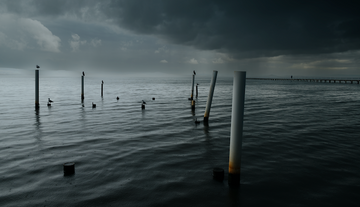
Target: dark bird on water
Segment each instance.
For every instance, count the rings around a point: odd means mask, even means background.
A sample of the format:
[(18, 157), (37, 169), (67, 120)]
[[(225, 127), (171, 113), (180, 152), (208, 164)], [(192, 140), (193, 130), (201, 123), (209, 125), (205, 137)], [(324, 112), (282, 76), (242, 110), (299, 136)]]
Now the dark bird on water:
[(49, 97), (48, 100), (49, 103), (53, 102), (52, 99), (51, 101)]
[(96, 108), (96, 103), (95, 105), (92, 101), (92, 108)]
[(36, 68), (40, 68), (40, 66), (36, 65)]
[(82, 73), (84, 77), (85, 75), (84, 70)]
[(119, 99), (118, 95), (116, 99), (119, 100)]
[(195, 76), (196, 74), (195, 69), (193, 72)]
[(142, 99), (142, 104), (146, 104), (147, 103), (143, 100)]
[(51, 106), (51, 105), (48, 101), (47, 106)]

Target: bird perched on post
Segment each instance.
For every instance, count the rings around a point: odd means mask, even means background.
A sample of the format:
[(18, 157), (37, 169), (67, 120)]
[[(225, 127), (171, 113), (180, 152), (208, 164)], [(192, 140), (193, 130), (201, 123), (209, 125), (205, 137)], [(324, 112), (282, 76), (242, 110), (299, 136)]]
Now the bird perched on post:
[(142, 99), (142, 104), (146, 104), (147, 103), (143, 100)]
[(104, 84), (103, 80), (102, 79), (102, 84)]
[(48, 98), (48, 102), (51, 103), (54, 101), (50, 100), (50, 98)]
[(40, 68), (40, 66), (36, 65), (36, 68)]
[(195, 76), (196, 74), (195, 69), (193, 72)]
[(82, 73), (84, 77), (85, 75), (84, 70)]

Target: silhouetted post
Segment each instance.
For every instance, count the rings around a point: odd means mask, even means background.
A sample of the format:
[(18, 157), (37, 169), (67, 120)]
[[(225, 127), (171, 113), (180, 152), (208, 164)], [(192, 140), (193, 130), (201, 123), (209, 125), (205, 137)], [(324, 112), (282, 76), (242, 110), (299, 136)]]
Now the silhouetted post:
[(198, 84), (196, 84), (196, 98), (198, 98)]
[(204, 116), (204, 123), (207, 123), (209, 118), (210, 110), (212, 102), (214, 92), (216, 81), (218, 71), (214, 70), (213, 73), (212, 79), (209, 92), (208, 99), (207, 98), (207, 103)]
[(81, 99), (83, 102), (84, 98), (84, 76), (82, 76), (81, 79)]
[(193, 74), (192, 81), (192, 85), (191, 96), (189, 100), (193, 100), (194, 86), (195, 78), (195, 74)]
[(35, 107), (37, 110), (40, 106), (39, 101), (39, 70), (35, 70)]
[(231, 128), (230, 141), (229, 164), (229, 168), (228, 185), (239, 185), (240, 183), (241, 156), (242, 146), (243, 127), (244, 105), (245, 95), (245, 91), (246, 71), (235, 71), (234, 74), (233, 92), (232, 109)]
[(102, 80), (101, 87), (101, 97), (103, 97), (103, 84), (104, 84)]

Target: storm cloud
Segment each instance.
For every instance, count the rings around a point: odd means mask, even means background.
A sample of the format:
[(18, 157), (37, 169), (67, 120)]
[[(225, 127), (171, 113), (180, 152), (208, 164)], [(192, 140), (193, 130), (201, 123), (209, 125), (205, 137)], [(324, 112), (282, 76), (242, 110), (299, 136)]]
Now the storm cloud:
[[(148, 1), (144, 0), (100, 1), (53, 1), (39, 0), (28, 2), (31, 7), (31, 14), (52, 15), (73, 15), (85, 20), (91, 20), (95, 19), (108, 21), (141, 34), (153, 34), (158, 35), (174, 43), (194, 46), (199, 49), (212, 50), (219, 50), (234, 53), (243, 56), (271, 56), (293, 54), (305, 54), (343, 52), (360, 48), (360, 14), (358, 10), (360, 4), (356, 1), (256, 1), (233, 1), (199, 0), (176, 1), (158, 0)], [(21, 7), (10, 4), (7, 9), (14, 12), (27, 12), (28, 6), (24, 2)]]
[[(210, 51), (214, 52), (213, 58), (205, 57), (183, 56), (181, 62), (192, 65), (213, 64), (242, 65), (237, 61), (253, 62), (249, 59), (258, 59), (262, 65), (271, 64), (272, 59), (261, 59), (277, 57), (286, 61), (293, 61), (296, 57), (306, 61), (302, 66), (295, 62), (290, 63), (289, 69), (295, 65), (303, 67), (317, 61), (319, 68), (335, 64), (333, 68), (350, 67), (354, 70), (354, 65), (359, 63), (357, 56), (360, 45), (360, 14), (358, 10), (360, 4), (356, 1), (272, 1), (262, 0), (248, 1), (190, 0), (180, 1), (158, 0), (108, 0), (100, 1), (84, 0), (80, 1), (60, 0), (49, 1), (45, 0), (17, 1), (6, 0), (1, 3), (2, 11), (14, 15), (20, 15), (23, 21), (31, 21), (27, 19), (42, 19), (44, 23), (50, 19), (54, 21), (61, 19), (84, 22), (83, 24), (92, 23), (122, 29), (137, 35), (145, 35), (158, 38), (161, 43), (153, 50), (155, 55), (161, 54), (166, 44), (171, 44), (190, 47), (200, 51)], [(101, 35), (86, 38), (85, 34), (80, 34), (73, 32), (65, 42), (56, 39), (55, 26), (53, 35), (50, 30), (45, 32), (48, 38), (42, 43), (42, 49), (55, 52), (59, 45), (70, 44), (72, 52), (79, 51), (85, 44), (89, 47), (105, 46), (109, 40), (102, 39)], [(169, 67), (172, 57), (164, 55), (153, 61)], [(120, 51), (129, 51), (128, 44), (134, 44), (133, 40), (123, 41)], [(349, 55), (344, 57), (343, 52)], [(101, 33), (98, 31), (91, 34)], [(33, 20), (32, 25), (37, 21)]]

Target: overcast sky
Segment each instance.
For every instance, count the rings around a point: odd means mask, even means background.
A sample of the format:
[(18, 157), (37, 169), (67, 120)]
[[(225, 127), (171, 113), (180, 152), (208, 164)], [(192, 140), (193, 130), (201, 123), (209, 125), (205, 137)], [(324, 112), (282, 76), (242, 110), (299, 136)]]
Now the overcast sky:
[(80, 74), (81, 70), (91, 75), (114, 76), (130, 75), (139, 76), (182, 76), (190, 74), (196, 69), (198, 75), (210, 76), (212, 70), (218, 70), (220, 76), (231, 76), (234, 70), (247, 70), (247, 77), (295, 76), (360, 77), (360, 1), (305, 1), (275, 1), (263, 0), (241, 1), (207, 0), (68, 0), (0, 0), (0, 75), (9, 74), (33, 73), (37, 64), (44, 73), (54, 76)]

